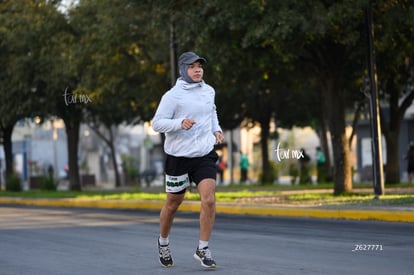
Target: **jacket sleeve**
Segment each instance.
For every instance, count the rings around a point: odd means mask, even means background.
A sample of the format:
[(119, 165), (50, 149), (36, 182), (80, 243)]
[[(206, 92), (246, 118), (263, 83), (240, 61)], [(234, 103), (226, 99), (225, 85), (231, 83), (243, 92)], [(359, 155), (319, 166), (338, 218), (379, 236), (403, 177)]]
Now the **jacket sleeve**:
[(162, 97), (152, 122), (152, 126), (153, 130), (157, 132), (164, 133), (180, 130), (181, 126), (182, 118), (174, 118), (174, 104), (170, 98), (166, 95), (165, 95)]
[(213, 133), (217, 132), (218, 131), (223, 132), (219, 124), (218, 117), (216, 109), (216, 105), (213, 106), (212, 123), (212, 127)]

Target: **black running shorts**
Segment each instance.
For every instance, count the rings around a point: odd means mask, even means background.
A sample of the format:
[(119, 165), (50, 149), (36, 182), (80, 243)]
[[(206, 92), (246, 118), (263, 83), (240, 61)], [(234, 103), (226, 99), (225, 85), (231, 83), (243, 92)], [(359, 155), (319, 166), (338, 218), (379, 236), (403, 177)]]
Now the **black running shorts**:
[(173, 178), (175, 177), (183, 179), (187, 174), (189, 182), (194, 182), (197, 186), (203, 179), (210, 178), (216, 180), (217, 170), (216, 163), (218, 159), (217, 153), (213, 150), (208, 154), (202, 157), (189, 158), (185, 157), (178, 157), (172, 156), (167, 154), (165, 165), (166, 183), (166, 191), (170, 193), (175, 193), (180, 194), (185, 193), (186, 189), (181, 190), (176, 192), (176, 191), (169, 190), (168, 186), (178, 185), (182, 184), (184, 180), (173, 182), (169, 181), (168, 178)]

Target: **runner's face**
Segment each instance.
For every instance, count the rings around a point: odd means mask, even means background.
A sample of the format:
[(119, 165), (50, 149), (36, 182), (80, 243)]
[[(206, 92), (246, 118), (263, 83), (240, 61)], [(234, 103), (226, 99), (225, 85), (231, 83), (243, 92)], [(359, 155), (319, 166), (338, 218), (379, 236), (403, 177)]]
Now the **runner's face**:
[(203, 76), (203, 66), (200, 61), (196, 61), (188, 66), (187, 75), (195, 82), (199, 82), (202, 80)]

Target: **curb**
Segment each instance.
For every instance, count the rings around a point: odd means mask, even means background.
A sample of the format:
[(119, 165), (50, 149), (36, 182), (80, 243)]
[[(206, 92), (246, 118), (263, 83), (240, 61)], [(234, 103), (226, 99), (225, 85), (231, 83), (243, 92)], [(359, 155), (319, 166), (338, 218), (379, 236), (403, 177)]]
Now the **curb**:
[(217, 206), (217, 213), (238, 214), (242, 214), (266, 216), (302, 217), (316, 218), (337, 219), (362, 220), (374, 220), (396, 222), (414, 222), (414, 215), (413, 211), (387, 210), (379, 210), (375, 209), (373, 210), (351, 209), (332, 209), (310, 208), (273, 207), (263, 206), (265, 207), (251, 206), (246, 207), (242, 206)]
[[(291, 217), (304, 217), (315, 218), (338, 219), (363, 220), (375, 220), (395, 222), (414, 222), (414, 215), (413, 211), (405, 210), (384, 210), (374, 209), (370, 210), (358, 209), (327, 209), (308, 207), (286, 207), (263, 205), (240, 204), (224, 203), (216, 203), (216, 212), (223, 214), (245, 215), (268, 216)], [(33, 199), (2, 197), (0, 200), (0, 204), (6, 205), (8, 204), (34, 206), (61, 207), (101, 208), (110, 209), (131, 209), (160, 210), (165, 202), (161, 201), (132, 201), (110, 200), (101, 201), (93, 200), (67, 199)], [(200, 212), (200, 203), (192, 201), (184, 201), (178, 211), (185, 212)]]

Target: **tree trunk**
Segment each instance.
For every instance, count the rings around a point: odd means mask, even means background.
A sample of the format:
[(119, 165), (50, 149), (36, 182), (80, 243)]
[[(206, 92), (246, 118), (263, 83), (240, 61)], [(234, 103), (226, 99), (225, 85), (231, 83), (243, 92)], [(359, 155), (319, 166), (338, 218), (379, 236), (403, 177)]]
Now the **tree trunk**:
[(400, 162), (399, 149), (398, 151), (399, 145), (399, 137), (400, 131), (395, 132), (390, 132), (385, 135), (386, 143), (386, 153), (387, 151), (386, 162), (385, 170), (386, 182), (388, 184), (396, 184), (400, 182)]
[(102, 139), (106, 145), (110, 148), (111, 160), (114, 168), (115, 180), (115, 186), (120, 188), (121, 184), (120, 173), (119, 173), (117, 160), (116, 157), (116, 150), (114, 144), (114, 137), (113, 133), (112, 128), (111, 126), (104, 125), (104, 129), (106, 129), (107, 130), (109, 134), (109, 138), (105, 136), (105, 131), (101, 131), (99, 126), (97, 126), (93, 124), (89, 124), (89, 126), (98, 136), (98, 137)]
[(320, 146), (325, 156), (325, 165), (324, 163), (326, 174), (326, 181), (331, 182), (333, 178), (332, 173), (332, 164), (328, 138), (327, 136), (328, 132), (328, 128), (326, 118), (326, 114), (323, 107), (321, 106), (322, 111), (321, 109), (320, 126), (319, 133), (318, 135), (320, 139)]
[(115, 150), (113, 134), (112, 129), (111, 127), (108, 127), (110, 137), (107, 143), (110, 149), (112, 162), (113, 162), (115, 177), (115, 185), (116, 187), (120, 187), (121, 186), (120, 173), (119, 175), (118, 165), (116, 157), (116, 150)]
[(14, 123), (13, 125), (9, 125), (3, 128), (2, 127), (3, 138), (3, 142), (5, 158), (5, 171), (5, 175), (6, 181), (10, 175), (11, 176), (14, 172), (13, 158), (12, 151), (12, 134), (14, 126)]
[(262, 121), (260, 122), (261, 126), (261, 139), (260, 139), (262, 155), (262, 184), (269, 183), (273, 183), (271, 177), (269, 161), (268, 144), (269, 137), (270, 131), (270, 116), (268, 117), (264, 117)]
[(388, 184), (396, 184), (400, 182), (400, 167), (399, 144), (399, 140), (401, 128), (401, 124), (404, 118), (404, 115), (406, 111), (412, 104), (414, 97), (414, 90), (409, 91), (405, 96), (402, 102), (400, 102), (400, 98), (399, 87), (395, 85), (394, 77), (391, 76), (387, 83), (386, 88), (389, 95), (390, 117), (387, 124), (387, 120), (382, 113), (381, 120), (381, 124), (384, 136), (385, 136), (387, 154), (385, 172), (385, 182)]
[(324, 106), (329, 119), (329, 126), (331, 135), (333, 154), (333, 160), (334, 172), (333, 176), (334, 186), (334, 194), (339, 195), (345, 192), (352, 192), (352, 173), (350, 163), (349, 141), (346, 135), (345, 112), (343, 95), (335, 89), (335, 80), (331, 78), (326, 77), (323, 82), (322, 93), (322, 99), (324, 102), (323, 106)]
[(338, 195), (342, 194), (346, 192), (352, 192), (352, 173), (349, 160), (350, 153), (348, 143), (348, 138), (346, 135), (345, 131), (339, 133), (339, 130), (338, 133), (332, 135), (332, 141), (334, 160), (334, 195)]
[(79, 121), (65, 121), (65, 127), (67, 136), (68, 152), (69, 176), (69, 186), (70, 190), (79, 191), (81, 190), (80, 178), (79, 174), (78, 155), (79, 133), (80, 125)]

